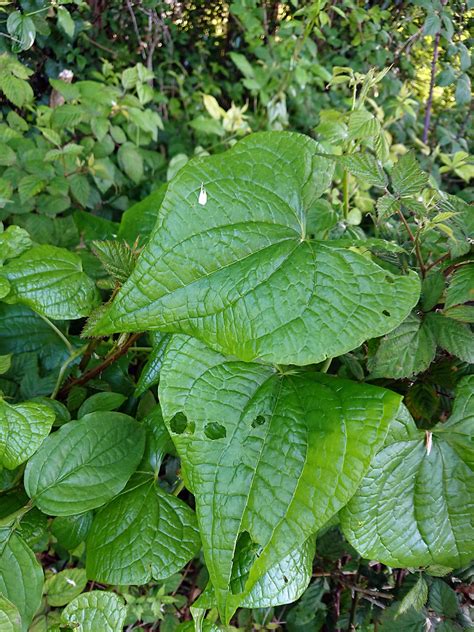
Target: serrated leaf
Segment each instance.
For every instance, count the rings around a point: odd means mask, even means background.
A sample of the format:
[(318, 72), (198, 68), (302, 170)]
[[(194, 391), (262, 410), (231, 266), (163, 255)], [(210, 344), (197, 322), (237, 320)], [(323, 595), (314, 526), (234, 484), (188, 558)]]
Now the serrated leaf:
[(79, 568), (70, 568), (49, 576), (45, 582), (43, 591), (46, 596), (46, 599), (49, 606), (56, 607), (64, 606), (74, 599), (85, 589), (87, 583), (86, 570)]
[(65, 625), (69, 625), (75, 628), (79, 628), (81, 632), (117, 632), (123, 629), (127, 610), (121, 597), (112, 592), (100, 591), (92, 591), (83, 594), (77, 597), (71, 602), (66, 607), (61, 614), (61, 622)]
[(461, 322), (468, 323), (474, 323), (474, 306), (466, 305), (458, 305), (452, 307), (448, 309), (443, 310), (443, 314), (448, 317)]
[(113, 241), (93, 241), (93, 253), (97, 256), (108, 273), (116, 280), (121, 283), (125, 282), (131, 275), (136, 263), (136, 256), (132, 250), (125, 242)]
[(359, 153), (339, 157), (338, 160), (350, 173), (360, 179), (366, 184), (373, 186), (384, 188), (388, 182), (384, 171), (379, 162), (372, 156), (369, 154)]
[(36, 175), (26, 175), (19, 181), (18, 188), (18, 192), (20, 197), (20, 201), (23, 203), (35, 196), (42, 191), (46, 186), (47, 182), (40, 177)]
[(0, 264), (9, 259), (17, 257), (27, 250), (32, 247), (33, 243), (28, 232), (19, 226), (11, 225), (2, 233), (0, 233)]
[(393, 187), (397, 194), (403, 197), (417, 196), (421, 192), (428, 182), (428, 175), (422, 171), (413, 152), (408, 152), (399, 158), (393, 169), (391, 174)]
[(8, 145), (4, 143), (0, 143), (0, 166), (9, 166), (13, 165), (16, 161), (16, 154)]
[(28, 402), (10, 405), (0, 397), (0, 465), (9, 469), (13, 469), (30, 458), (40, 446), (48, 434), (55, 419), (55, 416), (51, 409), (44, 405), (34, 402)]
[(432, 446), (428, 452), (425, 432), (418, 429), (405, 407), (401, 407), (398, 417), (391, 425), (384, 446), (374, 459), (359, 489), (341, 513), (341, 525), (347, 539), (363, 557), (397, 567), (414, 567), (438, 564), (455, 568), (467, 564), (474, 554), (474, 548), (470, 532), (472, 509), (466, 501), (474, 491), (474, 476), (472, 470), (472, 449), (470, 445), (474, 415), (473, 400), (474, 375), (460, 381), (452, 414), (449, 420), (432, 428)]
[(78, 421), (74, 421), (64, 425), (56, 432), (47, 438), (40, 449), (28, 463), (25, 472), (25, 490), (43, 512), (50, 515), (65, 516), (82, 512), (101, 506), (122, 490), (141, 459), (144, 448), (145, 433), (142, 427), (127, 416), (117, 412), (102, 412), (90, 414)]
[(21, 631), (26, 632), (29, 628), (33, 616), (40, 605), (43, 585), (43, 571), (31, 550), (17, 534), (12, 534), (10, 528), (1, 528), (0, 533), (0, 593), (17, 607), (21, 617)]
[(150, 387), (158, 383), (165, 352), (170, 339), (170, 334), (159, 334), (159, 339), (155, 343), (146, 363), (140, 375), (135, 392), (135, 396), (137, 397), (144, 394)]
[(54, 108), (51, 118), (51, 125), (61, 131), (65, 129), (73, 129), (79, 125), (83, 121), (85, 113), (81, 106), (70, 104), (64, 104)]
[(440, 579), (433, 579), (430, 586), (429, 593), (429, 605), (436, 613), (444, 617), (455, 618), (460, 612), (460, 608), (457, 597), (455, 592), (447, 583)]
[(99, 302), (99, 295), (94, 283), (83, 271), (81, 258), (76, 254), (65, 249), (47, 245), (41, 245), (32, 248), (7, 264), (0, 271), (0, 275), (4, 276), (11, 285), (11, 290), (8, 298), (10, 302), (18, 302), (28, 306), (44, 316), (55, 319), (74, 319), (89, 315), (92, 310)]
[(421, 299), (421, 303), (424, 311), (430, 311), (439, 301), (443, 293), (445, 286), (445, 277), (441, 271), (433, 271), (428, 274), (423, 281), (422, 286)]
[(415, 313), (411, 313), (405, 321), (394, 330), (382, 338), (375, 354), (370, 360), (368, 365), (371, 379), (384, 377), (398, 379), (407, 378), (426, 370), (434, 359), (436, 350), (436, 341), (430, 327), (426, 326)]
[(161, 489), (151, 477), (141, 481), (131, 481), (129, 488), (102, 509), (95, 517), (87, 542), (87, 573), (89, 578), (99, 582), (124, 585), (135, 584), (145, 584), (151, 580), (164, 580), (180, 570), (198, 552), (200, 545), (199, 533), (194, 512), (181, 500)]
[(450, 281), (446, 295), (445, 308), (446, 309), (455, 305), (466, 303), (470, 301), (474, 301), (474, 264), (472, 263), (459, 267), (453, 274)]
[(426, 323), (431, 329), (435, 337), (437, 343), (442, 349), (468, 363), (474, 363), (474, 336), (469, 325), (457, 321), (439, 313), (431, 313), (426, 315)]
[(1, 632), (21, 632), (22, 628), (21, 623), (21, 617), (17, 607), (12, 602), (2, 595), (0, 595), (0, 628)]
[[(405, 277), (394, 276), (358, 253), (336, 248), (320, 241), (306, 241), (307, 214), (331, 181), (333, 162), (315, 155), (320, 145), (299, 134), (279, 132), (254, 134), (241, 141), (225, 154), (195, 159), (183, 167), (168, 187), (152, 237), (140, 256), (136, 268), (104, 316), (91, 331), (93, 335), (122, 331), (156, 329), (165, 332), (179, 332), (197, 336), (216, 349), (248, 361), (258, 358), (266, 362), (301, 364), (315, 363), (353, 349), (366, 339), (368, 333), (381, 335), (394, 328), (406, 317), (419, 296), (419, 281), (415, 274)], [(203, 184), (208, 198), (204, 208), (197, 202)]]
[(90, 185), (88, 180), (85, 175), (77, 174), (73, 174), (69, 180), (70, 189), (72, 195), (81, 206), (86, 206), (89, 198), (90, 192)]
[(418, 612), (423, 608), (428, 598), (428, 584), (421, 574), (418, 580), (405, 596), (400, 604), (398, 611), (401, 614), (412, 608)]
[(469, 76), (467, 73), (463, 73), (458, 79), (456, 86), (455, 94), (456, 104), (459, 106), (468, 105), (470, 102), (472, 97), (471, 86), (471, 81)]
[(365, 110), (356, 110), (350, 113), (348, 122), (349, 138), (357, 140), (363, 140), (377, 135), (380, 131), (380, 124), (373, 114)]
[(380, 632), (425, 632), (427, 619), (424, 613), (418, 612), (412, 608), (402, 614), (399, 613), (399, 603), (393, 603), (391, 607), (385, 609), (382, 616), (380, 628)]
[(0, 77), (0, 90), (5, 94), (6, 98), (16, 106), (20, 108), (29, 103), (33, 100), (34, 94), (32, 89), (28, 82), (21, 78), (12, 75), (5, 71)]
[(399, 201), (393, 196), (389, 193), (377, 199), (376, 208), (379, 221), (383, 221), (387, 219), (392, 215), (400, 210), (401, 206)]
[(211, 350), (197, 340), (183, 336), (175, 336), (168, 347), (161, 375), (159, 393), (164, 416), (181, 460), (185, 478), (196, 498), (196, 508), (206, 562), (222, 616), (227, 622), (244, 596), (230, 592), (235, 547), (241, 533), (247, 533), (259, 550), (253, 561), (245, 588), (246, 594), (264, 573), (300, 545), (346, 503), (364, 474), (371, 457), (382, 443), (388, 423), (398, 408), (400, 396), (385, 390), (314, 373), (279, 375), (272, 367), (230, 360)]

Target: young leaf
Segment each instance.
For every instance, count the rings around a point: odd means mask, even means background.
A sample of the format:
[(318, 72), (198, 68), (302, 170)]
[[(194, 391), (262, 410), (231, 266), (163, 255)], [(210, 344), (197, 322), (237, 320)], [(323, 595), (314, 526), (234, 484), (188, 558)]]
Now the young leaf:
[[(315, 155), (320, 146), (309, 138), (294, 133), (270, 132), (249, 136), (221, 155), (195, 159), (183, 167), (168, 187), (152, 237), (140, 256), (133, 273), (103, 317), (89, 330), (93, 335), (149, 329), (195, 335), (216, 349), (248, 361), (258, 358), (266, 362), (302, 365), (322, 361), (355, 348), (370, 335), (382, 335), (402, 322), (419, 297), (419, 280), (415, 274), (404, 277), (393, 275), (360, 254), (306, 239), (307, 213), (332, 180), (333, 162)], [(208, 195), (205, 212), (197, 200), (203, 183)]]
[(62, 426), (59, 430), (47, 438), (40, 449), (28, 463), (25, 472), (25, 490), (43, 512), (51, 515), (66, 516), (86, 511), (103, 505), (123, 489), (143, 456), (145, 435), (143, 428), (129, 417), (120, 413), (112, 412), (100, 412), (90, 414), (78, 421), (74, 421)]
[(41, 445), (48, 434), (55, 419), (55, 415), (49, 407), (32, 401), (14, 405), (10, 405), (0, 397), (0, 464), (8, 469), (13, 469), (30, 458)]
[(151, 477), (141, 481), (131, 481), (128, 489), (107, 505), (96, 515), (87, 542), (87, 574), (90, 579), (111, 584), (145, 584), (151, 580), (163, 580), (180, 570), (199, 551), (200, 541), (194, 512), (181, 500), (161, 489)]
[(432, 429), (431, 450), (427, 449), (425, 432), (418, 429), (405, 407), (401, 407), (397, 420), (392, 423), (384, 446), (374, 459), (358, 491), (341, 513), (341, 525), (348, 540), (365, 558), (377, 560), (390, 566), (400, 567), (438, 564), (455, 568), (468, 563), (474, 554), (474, 548), (470, 532), (472, 509), (466, 501), (474, 491), (474, 479), (472, 468), (471, 434), (474, 415), (473, 398), (474, 376), (464, 378), (459, 384), (453, 412), (448, 422), (439, 424)]
[(371, 379), (386, 377), (398, 379), (410, 377), (427, 369), (435, 357), (436, 347), (435, 339), (431, 329), (422, 322), (416, 314), (412, 313), (401, 325), (381, 339), (379, 346), (374, 356), (370, 358), (368, 365)]
[(66, 626), (77, 628), (82, 632), (116, 632), (123, 629), (125, 618), (127, 613), (127, 609), (120, 597), (114, 593), (103, 591), (92, 591), (81, 594), (68, 604), (61, 614), (61, 623)]
[(83, 272), (81, 258), (76, 254), (67, 250), (48, 245), (41, 245), (32, 248), (17, 258), (10, 261), (0, 271), (12, 286), (8, 298), (8, 302), (18, 302), (26, 305), (44, 316), (55, 319), (74, 319), (89, 315), (91, 311), (99, 302), (99, 296), (93, 281)]
[(412, 608), (418, 612), (423, 608), (428, 598), (428, 585), (422, 574), (418, 580), (405, 596), (399, 606), (399, 613), (402, 614)]
[(109, 274), (117, 281), (121, 283), (125, 282), (131, 274), (135, 266), (136, 258), (131, 248), (125, 243), (114, 241), (93, 241), (93, 251)]
[(43, 584), (43, 571), (34, 554), (31, 550), (19, 536), (11, 532), (11, 528), (0, 528), (0, 593), (16, 606), (21, 617), (21, 632), (26, 632), (36, 611), (40, 607)]
[[(245, 595), (264, 573), (300, 545), (346, 503), (359, 484), (374, 454), (382, 444), (388, 424), (398, 409), (400, 397), (388, 391), (315, 373), (278, 374), (272, 367), (229, 360), (191, 337), (175, 336), (168, 347), (160, 379), (160, 398), (164, 417), (181, 458), (185, 477), (196, 498), (197, 513), (206, 561), (222, 617), (227, 622)], [(243, 594), (232, 594), (231, 587), (235, 548), (242, 533), (247, 533), (259, 550), (253, 560)]]
[(147, 389), (158, 383), (161, 369), (165, 352), (170, 339), (170, 335), (157, 333), (159, 339), (155, 343), (147, 361), (140, 375), (135, 392), (135, 396), (138, 397), (144, 394)]
[(413, 152), (408, 152), (401, 157), (395, 165), (391, 174), (393, 187), (396, 192), (402, 197), (408, 197), (418, 195), (426, 185), (428, 181), (428, 175), (422, 171)]

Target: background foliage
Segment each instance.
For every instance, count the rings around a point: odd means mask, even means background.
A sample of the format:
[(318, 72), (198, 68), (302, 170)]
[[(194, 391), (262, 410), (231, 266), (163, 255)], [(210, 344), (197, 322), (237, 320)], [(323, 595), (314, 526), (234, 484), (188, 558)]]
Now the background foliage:
[[(323, 153), (334, 157), (334, 178), (319, 205), (313, 228), (320, 238), (337, 240), (393, 272), (416, 270), (422, 283), (421, 301), (402, 324), (382, 338), (373, 338), (321, 368), (340, 377), (387, 387), (401, 396), (416, 425), (409, 432), (424, 434), (429, 447), (435, 425), (448, 419), (471, 371), (474, 349), (470, 324), (473, 320), (472, 208), (473, 192), (471, 69), (473, 3), (454, 0), (338, 1), (215, 0), (187, 2), (151, 0), (51, 2), (0, 2), (0, 305), (0, 519), (0, 620), (5, 629), (64, 630), (82, 620), (83, 630), (149, 629), (167, 632), (192, 629), (191, 607), (208, 580), (192, 511), (195, 502), (181, 479), (180, 463), (159, 412), (157, 390), (168, 335), (155, 333), (88, 340), (80, 337), (86, 318), (127, 280), (152, 229), (167, 184), (192, 157), (221, 153), (250, 132), (292, 130), (317, 138)], [(402, 569), (368, 548), (363, 559), (342, 535), (336, 518), (318, 533), (311, 583), (296, 604), (239, 609), (227, 629), (248, 630), (468, 630), (470, 566), (422, 566), (409, 559)], [(119, 573), (100, 582), (87, 579), (101, 573), (93, 535), (114, 510), (120, 516), (121, 489), (139, 467), (127, 491), (144, 523), (154, 524), (155, 503), (162, 504), (185, 525), (180, 551), (169, 559), (169, 547), (158, 548), (148, 567), (168, 564), (168, 575), (145, 572), (131, 586)], [(34, 470), (68, 445), (68, 468), (83, 459), (107, 470), (109, 478), (103, 488), (73, 498), (36, 480)], [(124, 435), (109, 447), (110, 460), (94, 453), (94, 434), (118, 423)], [(217, 610), (194, 612), (205, 630), (217, 630)], [(340, 516), (347, 536), (351, 517)], [(40, 494), (41, 501), (33, 509), (29, 497)], [(45, 439), (72, 419), (80, 420)]]

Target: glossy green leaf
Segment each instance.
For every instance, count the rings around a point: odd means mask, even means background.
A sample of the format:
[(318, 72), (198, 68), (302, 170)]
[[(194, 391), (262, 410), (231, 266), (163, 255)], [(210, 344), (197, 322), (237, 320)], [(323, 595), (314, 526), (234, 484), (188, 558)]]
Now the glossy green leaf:
[(79, 628), (80, 632), (120, 632), (123, 628), (127, 610), (122, 599), (114, 593), (103, 591), (92, 591), (83, 594), (77, 597), (65, 607), (61, 615), (61, 622), (65, 625), (69, 625), (75, 628)]
[(18, 535), (12, 534), (10, 528), (0, 528), (0, 593), (15, 605), (21, 615), (21, 631), (26, 632), (36, 611), (40, 607), (43, 584), (43, 571), (35, 556), (31, 550)]
[(123, 239), (131, 245), (138, 239), (141, 247), (147, 242), (158, 218), (158, 213), (164, 198), (168, 186), (164, 184), (154, 191), (148, 196), (125, 211), (121, 219), (118, 235), (119, 239)]
[(145, 584), (152, 579), (159, 580), (165, 579), (183, 568), (185, 564), (197, 554), (200, 544), (195, 514), (184, 502), (161, 489), (151, 477), (144, 480), (131, 481), (129, 488), (101, 510), (95, 518), (87, 542), (87, 574), (90, 579), (110, 584)]
[(28, 232), (18, 226), (9, 226), (4, 232), (0, 233), (0, 264), (7, 260), (18, 256), (29, 249), (33, 244)]
[(473, 457), (471, 444), (474, 415), (474, 376), (469, 376), (459, 383), (454, 409), (449, 420), (434, 427), (428, 443), (425, 432), (417, 429), (407, 410), (402, 407), (396, 421), (392, 422), (384, 447), (375, 457), (358, 491), (341, 514), (342, 527), (349, 542), (367, 559), (375, 559), (390, 566), (402, 567), (438, 564), (455, 568), (469, 562), (474, 553), (473, 541), (470, 535), (473, 516), (472, 507), (467, 501), (474, 493)]
[(45, 582), (43, 591), (46, 596), (48, 605), (55, 607), (64, 606), (75, 598), (85, 589), (87, 583), (86, 570), (79, 568), (70, 568), (54, 574), (48, 577)]
[(144, 367), (143, 368), (138, 381), (135, 393), (137, 397), (144, 394), (147, 389), (158, 383), (161, 369), (165, 352), (170, 339), (169, 334), (158, 334), (158, 340), (154, 343), (153, 348)]
[(29, 496), (44, 513), (65, 516), (80, 513), (103, 505), (122, 490), (137, 466), (143, 454), (145, 434), (143, 428), (129, 417), (120, 413), (112, 412), (96, 412), (62, 426), (59, 430), (47, 438), (40, 449), (28, 463), (25, 472), (25, 488)]
[(101, 411), (112, 411), (118, 409), (124, 402), (127, 398), (126, 396), (120, 393), (108, 392), (101, 392), (90, 396), (83, 402), (77, 413), (78, 420), (88, 414)]
[(263, 574), (306, 540), (348, 501), (368, 467), (370, 460), (382, 443), (390, 420), (399, 407), (399, 395), (379, 388), (355, 383), (320, 374), (302, 372), (283, 375), (264, 365), (229, 360), (197, 340), (183, 336), (175, 336), (168, 347), (160, 379), (160, 399), (164, 417), (181, 458), (184, 476), (196, 498), (196, 508), (206, 562), (222, 616), (227, 621), (244, 596), (230, 592), (235, 547), (242, 533), (248, 533), (253, 543), (261, 547), (252, 564), (245, 590), (249, 591)]
[(59, 516), (54, 519), (51, 525), (51, 532), (58, 541), (61, 546), (69, 550), (74, 549), (85, 540), (92, 524), (93, 516), (92, 512), (87, 512), (76, 515), (64, 516)]
[(2, 595), (0, 595), (0, 632), (21, 632), (22, 628), (21, 621), (21, 617), (17, 607), (12, 602)]
[(3, 267), (1, 273), (9, 282), (12, 288), (8, 297), (9, 302), (18, 302), (26, 305), (44, 316), (55, 319), (73, 319), (87, 316), (99, 301), (98, 293), (93, 282), (82, 270), (82, 261), (77, 254), (55, 246), (44, 245), (34, 247), (17, 258), (12, 260)]
[(452, 277), (446, 294), (445, 309), (453, 306), (462, 304), (470, 301), (474, 301), (474, 264), (470, 263), (459, 268), (455, 271)]
[(431, 313), (426, 316), (425, 321), (433, 333), (437, 343), (442, 349), (468, 363), (474, 363), (474, 335), (469, 325), (459, 322), (440, 313)]
[(436, 347), (435, 338), (430, 328), (424, 324), (416, 314), (412, 313), (402, 324), (382, 338), (374, 356), (370, 358), (368, 365), (371, 379), (386, 377), (398, 379), (410, 377), (427, 369), (435, 357)]
[(55, 415), (49, 407), (32, 401), (14, 405), (10, 405), (0, 397), (0, 465), (9, 469), (13, 469), (30, 458), (40, 446), (48, 434), (55, 419)]
[(446, 582), (441, 579), (432, 579), (429, 591), (429, 605), (438, 614), (445, 617), (456, 617), (460, 612), (459, 603), (455, 592)]
[[(250, 591), (242, 600), (242, 607), (249, 608), (266, 608), (291, 603), (299, 598), (306, 589), (311, 579), (314, 554), (314, 538), (309, 538), (303, 545), (292, 551), (283, 559), (270, 569), (258, 580)], [(244, 592), (247, 579), (255, 554), (255, 546), (246, 533), (245, 541), (240, 541), (236, 551), (231, 588), (234, 593)], [(208, 609), (216, 606), (215, 593), (210, 583), (194, 606)]]
[[(391, 274), (360, 254), (337, 247), (337, 242), (307, 241), (307, 217), (318, 198), (330, 184), (334, 162), (316, 155), (320, 145), (299, 134), (278, 132), (250, 135), (224, 154), (191, 160), (169, 184), (150, 242), (141, 253), (136, 268), (108, 310), (89, 332), (97, 335), (119, 331), (137, 331), (151, 329), (195, 335), (214, 348), (248, 361), (258, 358), (267, 362), (301, 364), (317, 362), (355, 348), (370, 335), (382, 335), (397, 326), (407, 315), (419, 297), (419, 281), (415, 274), (404, 277)], [(205, 206), (198, 202), (202, 185), (207, 195)]]

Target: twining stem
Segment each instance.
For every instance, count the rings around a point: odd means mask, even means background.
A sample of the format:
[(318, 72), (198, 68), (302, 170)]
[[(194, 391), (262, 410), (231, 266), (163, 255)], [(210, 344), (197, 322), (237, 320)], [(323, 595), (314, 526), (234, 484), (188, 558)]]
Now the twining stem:
[(398, 214), (404, 225), (406, 229), (410, 239), (414, 243), (415, 253), (420, 270), (423, 279), (426, 275), (426, 268), (423, 260), (419, 243), (418, 235), (414, 235), (410, 227), (403, 214), (402, 210), (398, 210)]
[(58, 336), (63, 341), (67, 348), (70, 354), (74, 352), (74, 348), (70, 342), (60, 329), (50, 320), (45, 316), (38, 313), (42, 320), (48, 324), (49, 326)]
[(71, 379), (57, 394), (58, 398), (62, 398), (66, 396), (73, 387), (83, 385), (102, 373), (105, 369), (115, 362), (126, 353), (129, 349), (139, 338), (142, 334), (138, 333), (132, 335), (112, 352), (99, 364), (77, 378)]

